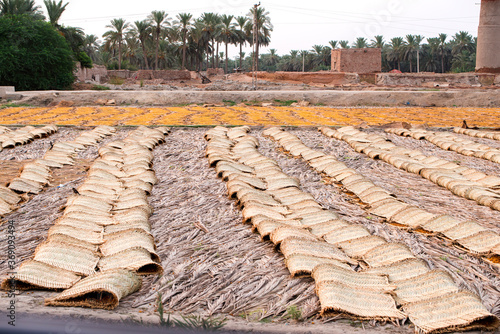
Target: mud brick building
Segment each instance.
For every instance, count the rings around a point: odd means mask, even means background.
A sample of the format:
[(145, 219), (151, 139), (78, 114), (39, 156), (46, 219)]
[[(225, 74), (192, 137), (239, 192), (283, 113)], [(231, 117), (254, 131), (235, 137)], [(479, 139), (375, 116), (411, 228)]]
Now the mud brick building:
[(354, 48), (349, 49), (336, 49), (332, 50), (332, 64), (331, 70), (334, 72), (359, 73), (368, 73), (381, 72), (382, 66), (382, 57), (380, 48), (364, 48), (360, 49)]

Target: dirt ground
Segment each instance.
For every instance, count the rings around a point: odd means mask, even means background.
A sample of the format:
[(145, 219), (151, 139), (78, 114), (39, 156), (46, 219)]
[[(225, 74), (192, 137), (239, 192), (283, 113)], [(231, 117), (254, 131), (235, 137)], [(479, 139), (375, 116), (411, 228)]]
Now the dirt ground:
[[(382, 332), (409, 333), (415, 329), (407, 323), (400, 328), (394, 325), (318, 317), (319, 303), (312, 278), (290, 278), (281, 254), (268, 242), (264, 242), (248, 226), (241, 223), (241, 213), (227, 196), (225, 183), (217, 177), (204, 156), (206, 144), (203, 136), (207, 128), (181, 128), (174, 128), (164, 144), (155, 149), (153, 166), (159, 181), (149, 199), (154, 211), (150, 221), (164, 271), (162, 277), (145, 277), (141, 290), (123, 299), (114, 311), (71, 308), (56, 308), (43, 306), (44, 297), (54, 296), (55, 292), (29, 291), (18, 295), (16, 305), (21, 323), (24, 314), (36, 314), (47, 317), (57, 316), (100, 319), (107, 322), (112, 321), (157, 324), (156, 299), (161, 291), (166, 311), (173, 314), (196, 314), (230, 319), (224, 329), (232, 332), (301, 333)], [(261, 153), (276, 160), (284, 172), (299, 179), (303, 190), (310, 192), (323, 207), (334, 211), (351, 223), (364, 225), (373, 234), (408, 245), (416, 256), (425, 260), (431, 267), (446, 270), (461, 288), (478, 294), (489, 311), (500, 317), (500, 268), (453, 246), (447, 241), (434, 236), (406, 231), (370, 216), (363, 206), (340, 187), (310, 169), (307, 164), (282, 153), (271, 140), (262, 136), (262, 127), (253, 127), (251, 134), (259, 139)], [(498, 212), (456, 196), (431, 182), (355, 152), (345, 143), (327, 138), (319, 133), (316, 128), (290, 128), (291, 132), (303, 140), (306, 145), (333, 155), (405, 201), (435, 213), (452, 215), (464, 220), (473, 220), (500, 233)], [(74, 188), (84, 181), (86, 167), (97, 157), (97, 146), (79, 154), (77, 165), (70, 169), (57, 171), (50, 187), (24, 204), (16, 211), (4, 218), (4, 222), (12, 219), (17, 227), (16, 254), (19, 263), (31, 257), (35, 249), (47, 236), (47, 230), (62, 213), (60, 209)], [(56, 135), (22, 146), (0, 152), (2, 184), (17, 172), (24, 161), (41, 157), (52, 141), (73, 139), (82, 129), (62, 128)], [(452, 160), (490, 174), (500, 174), (500, 165), (442, 150), (427, 142), (389, 135), (396, 144), (421, 150), (425, 153)], [(288, 310), (291, 305), (300, 309), (303, 319), (300, 323), (291, 319)], [(101, 144), (124, 137), (131, 129), (122, 127), (118, 133)], [(0, 295), (0, 308), (3, 313), (9, 300), (3, 291)], [(0, 242), (0, 262), (5, 263), (6, 243)], [(0, 241), (6, 237), (6, 223), (0, 226)], [(483, 139), (490, 146), (500, 148), (500, 142)], [(6, 274), (6, 267), (1, 265), (0, 276)], [(208, 233), (197, 227), (200, 223), (207, 228)], [(382, 130), (370, 129), (380, 134)]]

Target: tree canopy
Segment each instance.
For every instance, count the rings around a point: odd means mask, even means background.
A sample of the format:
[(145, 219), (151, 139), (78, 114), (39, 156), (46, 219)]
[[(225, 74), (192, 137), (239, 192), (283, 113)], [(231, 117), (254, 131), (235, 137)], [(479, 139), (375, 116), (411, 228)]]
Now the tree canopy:
[(35, 90), (66, 89), (73, 83), (74, 62), (72, 58), (72, 52), (65, 39), (48, 23), (34, 18), (28, 15), (6, 15), (0, 18), (0, 65), (0, 85), (14, 86), (19, 90)]

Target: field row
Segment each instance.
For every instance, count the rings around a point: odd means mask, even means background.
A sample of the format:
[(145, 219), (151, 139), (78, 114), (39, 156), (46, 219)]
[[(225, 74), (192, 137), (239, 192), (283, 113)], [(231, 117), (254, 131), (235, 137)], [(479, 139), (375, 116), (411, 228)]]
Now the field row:
[(134, 126), (141, 125), (190, 125), (194, 126), (213, 125), (249, 126), (266, 125), (301, 126), (341, 126), (365, 123), (369, 125), (379, 125), (394, 122), (409, 122), (417, 124), (427, 124), (431, 126), (458, 126), (465, 120), (472, 125), (487, 127), (500, 122), (500, 111), (495, 108), (417, 108), (413, 107), (397, 108), (353, 108), (309, 107), (280, 107), (276, 106), (268, 107), (248, 106), (214, 107), (190, 106), (182, 107), (142, 108), (138, 107), (86, 107), (64, 108), (27, 108), (19, 107), (0, 110), (0, 124), (6, 125), (21, 124), (37, 125), (46, 124), (88, 126), (107, 125), (111, 126), (128, 125)]
[[(292, 275), (311, 275), (314, 279), (321, 306), (321, 315), (345, 316), (359, 319), (388, 320), (396, 322), (408, 317), (420, 332), (448, 331), (452, 329), (463, 329), (472, 324), (478, 328), (494, 328), (498, 321), (482, 304), (480, 299), (472, 293), (461, 291), (450, 275), (441, 270), (433, 270), (423, 261), (417, 258), (407, 246), (374, 235), (365, 227), (347, 222), (334, 213), (321, 207), (312, 196), (301, 189), (299, 182), (282, 171), (275, 160), (263, 155), (258, 151), (259, 141), (248, 133), (248, 127), (230, 129), (218, 127), (207, 132), (206, 137), (209, 142), (206, 152), (210, 164), (215, 167), (218, 174), (226, 181), (229, 195), (237, 199), (244, 221), (251, 224), (260, 234), (264, 240), (269, 239), (281, 252), (285, 258), (285, 263)], [(356, 172), (320, 152), (308, 148), (296, 137), (277, 128), (271, 128), (263, 132), (277, 141), (289, 151), (295, 150), (295, 156), (300, 157), (317, 166), (328, 168), (343, 180), (350, 178), (351, 184), (363, 181)], [(388, 216), (410, 208), (372, 184), (364, 188), (386, 195), (374, 199), (373, 203), (390, 201), (402, 204), (394, 210)], [(378, 215), (386, 218), (388, 213), (381, 211)], [(430, 220), (439, 218), (428, 215)]]
[[(154, 172), (151, 167), (153, 158), (152, 149), (164, 140), (166, 128), (162, 131), (141, 127), (129, 133), (125, 139), (113, 141), (99, 149), (99, 158), (95, 160), (88, 172), (86, 179), (67, 200), (62, 217), (57, 220), (49, 230), (47, 240), (37, 246), (33, 258), (23, 262), (14, 276), (3, 281), (2, 289), (37, 290), (64, 290), (61, 294), (45, 300), (45, 304), (51, 306), (78, 306), (108, 309), (115, 309), (120, 299), (140, 289), (142, 280), (136, 275), (159, 275), (163, 272), (159, 257), (155, 252), (156, 248), (148, 220), (152, 211), (147, 198), (157, 180)], [(111, 133), (109, 129), (104, 133), (93, 132), (93, 146), (101, 138)], [(69, 146), (69, 151), (60, 152), (69, 157), (75, 154), (75, 146)], [(78, 137), (81, 141), (89, 132), (84, 132)], [(98, 127), (92, 131), (105, 131)], [(78, 138), (73, 144), (78, 145)]]

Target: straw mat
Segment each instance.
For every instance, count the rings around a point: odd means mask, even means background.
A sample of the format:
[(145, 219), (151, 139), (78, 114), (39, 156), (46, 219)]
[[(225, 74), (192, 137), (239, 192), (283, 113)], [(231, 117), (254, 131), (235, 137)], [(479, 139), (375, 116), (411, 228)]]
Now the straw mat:
[(65, 291), (53, 298), (45, 300), (45, 305), (50, 306), (75, 306), (104, 309), (111, 310), (117, 307), (120, 300), (125, 297), (139, 290), (142, 283), (138, 275), (131, 271), (119, 269), (104, 272), (100, 272), (81, 280), (71, 288)]

